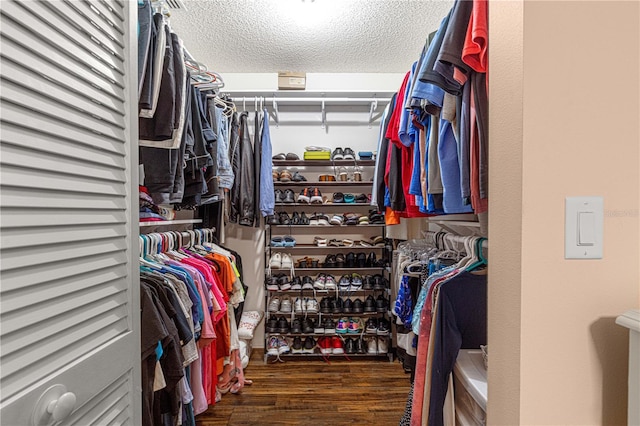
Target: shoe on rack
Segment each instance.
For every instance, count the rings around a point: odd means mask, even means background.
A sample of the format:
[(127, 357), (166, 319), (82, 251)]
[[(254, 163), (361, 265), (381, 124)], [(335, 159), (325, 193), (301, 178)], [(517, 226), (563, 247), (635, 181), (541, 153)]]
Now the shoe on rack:
[(296, 298), (294, 302), (294, 312), (297, 313), (303, 313), (304, 306), (305, 308), (306, 306), (306, 302), (299, 298)]
[(331, 338), (332, 352), (334, 354), (344, 354), (345, 352), (343, 344), (343, 340), (339, 337), (335, 336)]
[(355, 160), (355, 153), (351, 148), (347, 147), (343, 150), (343, 159), (346, 160)]
[(279, 214), (279, 224), (282, 225), (290, 225), (291, 223), (291, 219), (287, 213), (286, 212), (282, 212), (280, 213)]
[(390, 325), (389, 321), (384, 318), (381, 318), (378, 323), (377, 332), (376, 330), (377, 335), (389, 335), (390, 331)]
[(319, 189), (319, 188), (316, 187), (311, 190), (311, 194), (310, 203), (313, 204), (322, 204), (323, 200), (322, 195)]
[(268, 306), (268, 311), (274, 313), (279, 311), (280, 309), (281, 302), (280, 298), (277, 296), (271, 299)]
[(302, 321), (302, 333), (306, 334), (310, 334), (314, 333), (315, 322), (313, 320), (308, 318), (304, 318)]
[(341, 247), (342, 245), (342, 244), (341, 240), (334, 239), (330, 239), (328, 243), (328, 246), (333, 247)]
[(335, 334), (336, 332), (336, 325), (334, 321), (330, 318), (327, 318), (324, 322), (324, 334)]
[(306, 336), (304, 341), (303, 348), (303, 353), (307, 354), (311, 354), (313, 353), (316, 346), (316, 342), (314, 338), (310, 336)]
[(329, 226), (330, 224), (329, 222), (330, 218), (322, 213), (320, 213), (316, 215), (317, 225), (325, 226)]
[(311, 188), (307, 187), (306, 187), (301, 190), (299, 195), (298, 196), (298, 202), (301, 203), (305, 203), (309, 204), (310, 203), (311, 195)]
[(353, 302), (353, 313), (356, 314), (364, 313), (364, 305), (363, 301), (359, 298), (356, 298)]
[(338, 298), (331, 298), (330, 303), (331, 313), (338, 314), (338, 313), (342, 313), (343, 309), (343, 302), (341, 298), (337, 297)]
[(302, 282), (300, 277), (296, 276), (291, 283), (291, 290), (301, 290), (302, 288)]
[(317, 344), (320, 350), (320, 353), (324, 355), (330, 355), (332, 352), (331, 339), (327, 337), (321, 337), (320, 339), (319, 337)]
[(307, 181), (307, 178), (301, 174), (297, 171), (296, 171), (291, 178), (292, 181), (295, 182), (300, 182)]
[[(343, 224), (343, 215), (339, 214), (334, 214), (329, 221), (331, 225), (336, 225), (338, 226)], [(335, 198), (335, 193), (334, 196)]]
[(336, 268), (336, 262), (335, 255), (327, 255), (325, 259), (324, 266), (326, 268)]
[(279, 216), (275, 214), (272, 215), (268, 215), (266, 219), (267, 223), (270, 225), (280, 225)]
[(291, 218), (291, 224), (294, 225), (299, 225), (300, 223), (300, 216), (298, 212), (293, 212)]
[(362, 279), (361, 275), (357, 273), (353, 273), (351, 277), (351, 285), (349, 289), (351, 291), (359, 291), (362, 287)]
[(351, 252), (350, 252), (346, 255), (345, 260), (346, 262), (345, 267), (348, 268), (355, 268), (356, 266), (356, 257), (355, 253)]
[(271, 247), (284, 247), (284, 240), (282, 237), (278, 236), (275, 236), (271, 238), (270, 243)]
[(376, 300), (374, 299), (372, 295), (368, 295), (365, 300), (364, 305), (364, 312), (376, 312)]
[(379, 336), (377, 340), (378, 344), (378, 353), (380, 354), (384, 354), (388, 353), (388, 342), (387, 338), (380, 337)]
[(375, 274), (372, 278), (373, 284), (372, 288), (374, 289), (372, 290), (383, 290), (387, 287), (386, 286), (385, 280), (383, 276), (379, 274)]
[(370, 275), (365, 275), (363, 278), (363, 284), (362, 289), (365, 290), (373, 290), (373, 277)]
[(344, 159), (344, 152), (342, 148), (339, 147), (335, 149), (331, 155), (331, 159), (334, 160), (340, 160)]
[(333, 195), (332, 202), (335, 204), (339, 204), (344, 203), (344, 194), (341, 192), (334, 192)]
[(375, 302), (376, 310), (378, 312), (387, 312), (388, 308), (388, 302), (386, 298), (385, 298), (383, 294), (380, 294), (377, 298)]
[(351, 286), (351, 275), (347, 274), (345, 274), (340, 278), (339, 285), (341, 291), (348, 291)]
[(363, 320), (360, 318), (350, 318), (349, 324), (348, 333), (353, 334), (359, 334), (363, 332), (364, 327)]
[(317, 323), (314, 323), (313, 329), (313, 333), (316, 334), (324, 334), (325, 330), (324, 329), (324, 323), (320, 320), (319, 319)]
[(309, 276), (304, 276), (302, 279), (302, 290), (312, 290), (314, 289), (313, 284), (313, 279)]
[(293, 269), (293, 262), (292, 258), (290, 254), (284, 253), (281, 257), (281, 268), (284, 269)]
[(327, 247), (327, 239), (319, 236), (315, 236), (314, 239), (314, 244), (318, 247)]
[(366, 354), (367, 350), (365, 342), (362, 337), (360, 337), (355, 340), (355, 347), (356, 353), (361, 354)]
[(277, 332), (285, 334), (285, 333), (289, 333), (290, 327), (288, 320), (284, 317), (280, 317), (278, 320), (278, 328)]
[[(368, 196), (363, 193), (361, 193), (355, 196), (355, 203), (364, 204), (366, 204), (368, 201)], [(368, 216), (367, 218), (367, 223), (368, 221)]]
[(356, 353), (355, 346), (355, 342), (353, 338), (349, 337), (346, 337), (344, 345), (344, 349), (346, 354), (354, 354)]
[(280, 182), (284, 182), (284, 183), (292, 181), (291, 180), (292, 176), (291, 172), (287, 169), (283, 169), (285, 170), (280, 171), (280, 176), (279, 178)]
[(323, 313), (331, 313), (331, 309), (330, 298), (328, 297), (323, 297), (320, 302), (319, 307), (320, 305), (320, 312)]
[(345, 334), (348, 332), (349, 326), (349, 318), (345, 317), (341, 317), (338, 321), (336, 327), (336, 333), (341, 334)]
[(366, 258), (366, 267), (375, 267), (377, 263), (376, 253), (372, 252)]
[(338, 287), (337, 286), (335, 279), (332, 275), (326, 275), (325, 282), (325, 290), (334, 290)]
[(266, 329), (267, 333), (276, 333), (278, 328), (278, 321), (276, 317), (270, 317), (267, 323)]
[(279, 337), (278, 340), (278, 352), (279, 354), (288, 353), (291, 351), (290, 347), (287, 341), (284, 337)]
[(286, 189), (284, 192), (282, 202), (287, 204), (291, 204), (295, 203), (295, 193), (290, 189)]
[(285, 291), (290, 290), (292, 285), (289, 281), (289, 277), (287, 275), (283, 274), (279, 274), (278, 277), (278, 282), (279, 288), (281, 291)]
[(309, 225), (310, 223), (309, 219), (303, 211), (300, 216), (300, 225)]
[(294, 336), (293, 342), (291, 348), (291, 353), (294, 354), (302, 354), (303, 352), (303, 345), (302, 340), (300, 336), (296, 336), (295, 338)]
[[(367, 255), (364, 253), (359, 253), (357, 254), (356, 263), (358, 268), (364, 268), (368, 266), (367, 263)], [(375, 254), (374, 253), (370, 253), (373, 254), (375, 257)]]
[(270, 356), (278, 356), (279, 354), (279, 345), (280, 347), (279, 338), (276, 336), (271, 336), (268, 340), (267, 348), (268, 346), (267, 355)]
[(347, 168), (343, 166), (339, 166), (337, 170), (338, 179), (343, 182), (349, 181), (348, 180), (348, 175)]
[(277, 203), (281, 203), (283, 200), (283, 191), (279, 189), (275, 189), (274, 192), (274, 202)]
[(349, 298), (346, 298), (343, 304), (343, 312), (346, 313), (353, 313), (353, 300)]
[(345, 255), (342, 253), (340, 253), (336, 255), (336, 264), (337, 268), (344, 268), (345, 266)]
[(290, 297), (287, 295), (281, 299), (280, 306), (280, 312), (285, 313), (291, 313), (292, 311), (292, 305)]
[(366, 323), (365, 327), (365, 331), (368, 333), (376, 333), (378, 329), (378, 320), (375, 318), (369, 318)]
[(278, 284), (278, 275), (271, 275), (267, 280), (265, 284), (266, 284), (266, 289), (269, 291), (279, 291), (280, 289), (279, 285)]
[(309, 298), (306, 303), (306, 312), (309, 313), (318, 313), (319, 307), (317, 300), (314, 298)]
[(280, 269), (282, 266), (282, 254), (280, 253), (274, 253), (271, 257), (269, 261), (269, 267), (275, 269)]
[(372, 337), (367, 339), (367, 353), (370, 354), (374, 355), (378, 353), (378, 347), (377, 342), (378, 344), (378, 340), (376, 337)]
[(314, 282), (313, 287), (316, 289), (320, 290), (324, 290), (325, 289), (326, 275), (324, 274), (319, 274)]
[(302, 333), (302, 323), (300, 319), (298, 318), (296, 318), (292, 320), (291, 325), (291, 333), (299, 334)]

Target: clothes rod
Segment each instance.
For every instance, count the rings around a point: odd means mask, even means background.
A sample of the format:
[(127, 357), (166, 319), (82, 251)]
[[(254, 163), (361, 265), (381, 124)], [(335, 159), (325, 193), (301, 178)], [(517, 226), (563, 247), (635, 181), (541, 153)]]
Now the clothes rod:
[(315, 97), (311, 98), (299, 97), (272, 97), (250, 96), (231, 96), (235, 103), (244, 100), (250, 101), (253, 98), (261, 99), (266, 103), (273, 103), (274, 101), (278, 103), (297, 103), (301, 104), (310, 103), (320, 103), (325, 102), (326, 104), (335, 103), (356, 103), (367, 104), (375, 102), (382, 103), (389, 103), (391, 99), (381, 98), (365, 98), (333, 97)]

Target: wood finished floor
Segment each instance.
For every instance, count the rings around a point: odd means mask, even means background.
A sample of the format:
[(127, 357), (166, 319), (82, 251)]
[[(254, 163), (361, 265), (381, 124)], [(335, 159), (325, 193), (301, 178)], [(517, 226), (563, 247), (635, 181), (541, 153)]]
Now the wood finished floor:
[(197, 426), (238, 425), (296, 425), (331, 426), (354, 425), (397, 425), (403, 413), (410, 386), (409, 378), (398, 361), (390, 363), (387, 358), (370, 359), (354, 358), (350, 361), (341, 356), (332, 356), (329, 364), (319, 360), (289, 360), (285, 363), (263, 364), (262, 349), (253, 352), (251, 361), (245, 372), (245, 377), (254, 381), (253, 385), (245, 387), (240, 395), (224, 394), (222, 400), (206, 412), (196, 417)]

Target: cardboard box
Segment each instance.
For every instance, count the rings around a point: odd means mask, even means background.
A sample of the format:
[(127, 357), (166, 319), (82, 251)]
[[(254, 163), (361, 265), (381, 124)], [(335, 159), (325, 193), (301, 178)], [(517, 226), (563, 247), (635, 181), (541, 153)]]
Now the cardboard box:
[(283, 90), (304, 90), (306, 86), (306, 73), (294, 72), (278, 72), (278, 89)]

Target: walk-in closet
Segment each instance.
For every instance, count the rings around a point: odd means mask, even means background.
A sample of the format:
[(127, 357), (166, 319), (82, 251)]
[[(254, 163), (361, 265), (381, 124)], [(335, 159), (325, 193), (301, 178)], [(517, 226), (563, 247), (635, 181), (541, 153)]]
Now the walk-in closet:
[(637, 353), (640, 324), (640, 4), (636, 2), (549, 2), (474, 0), (3, 0), (0, 4), (0, 256), (0, 425), (143, 425), (147, 426), (280, 425), (637, 425), (640, 419)]

